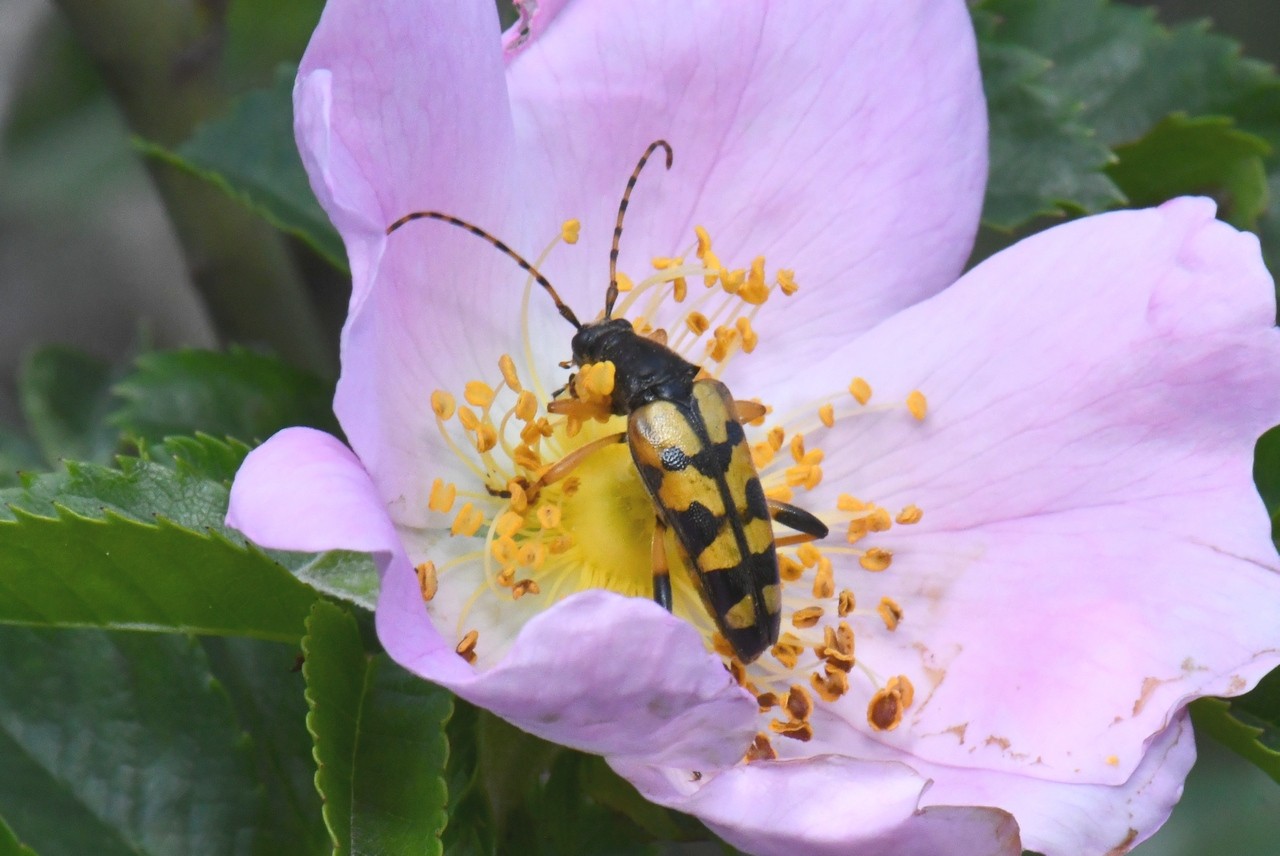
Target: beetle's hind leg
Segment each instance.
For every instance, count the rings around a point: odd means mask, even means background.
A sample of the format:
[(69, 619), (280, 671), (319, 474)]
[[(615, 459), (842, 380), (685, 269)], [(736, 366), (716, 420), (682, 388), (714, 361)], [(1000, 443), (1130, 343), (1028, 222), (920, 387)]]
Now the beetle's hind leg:
[(799, 507), (769, 498), (768, 503), (772, 520), (797, 531), (798, 534), (775, 539), (775, 545), (781, 547), (825, 538), (829, 531), (828, 526), (811, 513)]
[(669, 612), (673, 612), (673, 597), (666, 554), (665, 537), (667, 526), (661, 517), (656, 517), (652, 545), (653, 595), (655, 601)]

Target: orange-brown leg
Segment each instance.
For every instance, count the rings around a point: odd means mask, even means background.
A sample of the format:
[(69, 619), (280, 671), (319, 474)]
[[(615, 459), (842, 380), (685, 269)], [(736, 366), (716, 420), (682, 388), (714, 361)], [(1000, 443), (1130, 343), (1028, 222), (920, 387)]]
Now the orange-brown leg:
[(734, 404), (738, 420), (743, 423), (751, 423), (764, 417), (767, 411), (765, 405), (758, 402), (746, 400), (735, 400)]
[(666, 554), (665, 537), (667, 527), (664, 521), (660, 517), (656, 518), (652, 544), (653, 594), (654, 600), (670, 613), (673, 609), (673, 597)]
[(568, 476), (585, 458), (598, 451), (611, 445), (626, 441), (626, 432), (618, 432), (595, 440), (571, 452), (549, 467), (530, 487), (530, 492), (534, 492), (546, 486), (554, 483)]

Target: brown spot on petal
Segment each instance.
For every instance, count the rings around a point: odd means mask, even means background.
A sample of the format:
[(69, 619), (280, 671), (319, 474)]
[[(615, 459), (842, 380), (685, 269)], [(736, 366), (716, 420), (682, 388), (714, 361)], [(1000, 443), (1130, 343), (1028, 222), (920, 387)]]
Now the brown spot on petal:
[(1125, 837), (1121, 842), (1107, 852), (1104, 856), (1122, 856), (1130, 852), (1133, 844), (1139, 834), (1138, 829), (1130, 828)]

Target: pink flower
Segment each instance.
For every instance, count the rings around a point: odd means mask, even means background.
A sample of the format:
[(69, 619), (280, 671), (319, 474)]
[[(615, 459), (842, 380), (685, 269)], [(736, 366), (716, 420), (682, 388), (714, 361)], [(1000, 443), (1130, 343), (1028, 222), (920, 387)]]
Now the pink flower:
[[(731, 17), (715, 4), (542, 2), (527, 32), (502, 38), (490, 3), (332, 0), (306, 53), (295, 93), (298, 140), (317, 195), (346, 240), (354, 284), (335, 408), (353, 449), (309, 429), (284, 430), (250, 455), (234, 484), (229, 522), (262, 545), (298, 550), (351, 549), (375, 552), (383, 577), (376, 619), (382, 644), (404, 666), (538, 735), (605, 756), (652, 800), (696, 814), (733, 844), (756, 853), (1118, 853), (1151, 834), (1169, 815), (1195, 754), (1183, 706), (1195, 696), (1241, 693), (1277, 663), (1280, 585), (1267, 517), (1251, 482), (1253, 442), (1280, 417), (1280, 364), (1271, 285), (1254, 239), (1217, 221), (1206, 199), (1089, 218), (1042, 233), (991, 259), (948, 288), (969, 253), (985, 179), (985, 116), (969, 20), (963, 2), (735, 5)], [(747, 667), (714, 653), (714, 627), (684, 574), (676, 572), (676, 617), (649, 601), (653, 509), (624, 445), (592, 454), (566, 479), (533, 491), (541, 467), (618, 427), (546, 414), (573, 331), (512, 260), (467, 231), (427, 220), (386, 235), (386, 226), (412, 210), (435, 209), (476, 223), (537, 264), (582, 319), (601, 310), (618, 197), (640, 153), (659, 137), (675, 148), (671, 170), (652, 163), (631, 196), (619, 265), (638, 284), (618, 302), (626, 318), (667, 331), (672, 344), (743, 397), (758, 397), (773, 410), (748, 436), (766, 490), (815, 512), (833, 528), (828, 540), (783, 549), (783, 639)]]

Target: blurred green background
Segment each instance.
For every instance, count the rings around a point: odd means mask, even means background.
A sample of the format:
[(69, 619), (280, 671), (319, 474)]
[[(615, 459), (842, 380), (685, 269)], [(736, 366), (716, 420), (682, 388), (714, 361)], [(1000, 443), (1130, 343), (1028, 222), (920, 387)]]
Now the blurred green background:
[[(130, 128), (145, 128), (151, 138), (174, 145), (189, 132), (166, 105), (147, 104), (145, 89), (126, 101), (114, 97), (76, 37), (76, 28), (106, 26), (94, 16), (116, 8), (128, 10), (108, 26), (124, 31), (131, 14), (140, 22), (131, 38), (147, 39), (148, 4), (93, 1), (56, 5), (46, 0), (0, 0), (0, 307), (0, 425), (20, 421), (16, 378), (24, 358), (35, 346), (61, 342), (117, 364), (147, 347), (216, 346), (215, 325), (200, 291), (238, 280), (237, 271), (189, 271), (179, 237), (149, 169), (160, 171), (160, 185), (181, 186), (184, 179), (147, 165), (131, 141)], [(1280, 855), (1280, 787), (1258, 770), (1210, 741), (1200, 741), (1201, 758), (1188, 783), (1185, 797), (1166, 829), (1135, 852), (1143, 856), (1190, 856), (1194, 854)], [(216, 115), (219, 96), (269, 84), (278, 61), (297, 60), (321, 5), (314, 0), (209, 0), (200, 4), (168, 3), (163, 6), (216, 20), (215, 34), (190, 55), (190, 73), (197, 82), (216, 55), (216, 80), (203, 90), (212, 103), (199, 106)], [(319, 307), (312, 318), (297, 318), (293, 337), (272, 344), (296, 362), (325, 373), (334, 370), (334, 345), (345, 307), (345, 283), (304, 246), (259, 225), (257, 219), (212, 191), (188, 216), (225, 222), (224, 240), (253, 232), (244, 254), (249, 278), (276, 265), (305, 274), (298, 284)], [(1280, 8), (1267, 0), (1168, 0), (1159, 4), (1161, 20), (1168, 23), (1209, 17), (1218, 30), (1241, 41), (1250, 55), (1273, 62), (1280, 59)]]

